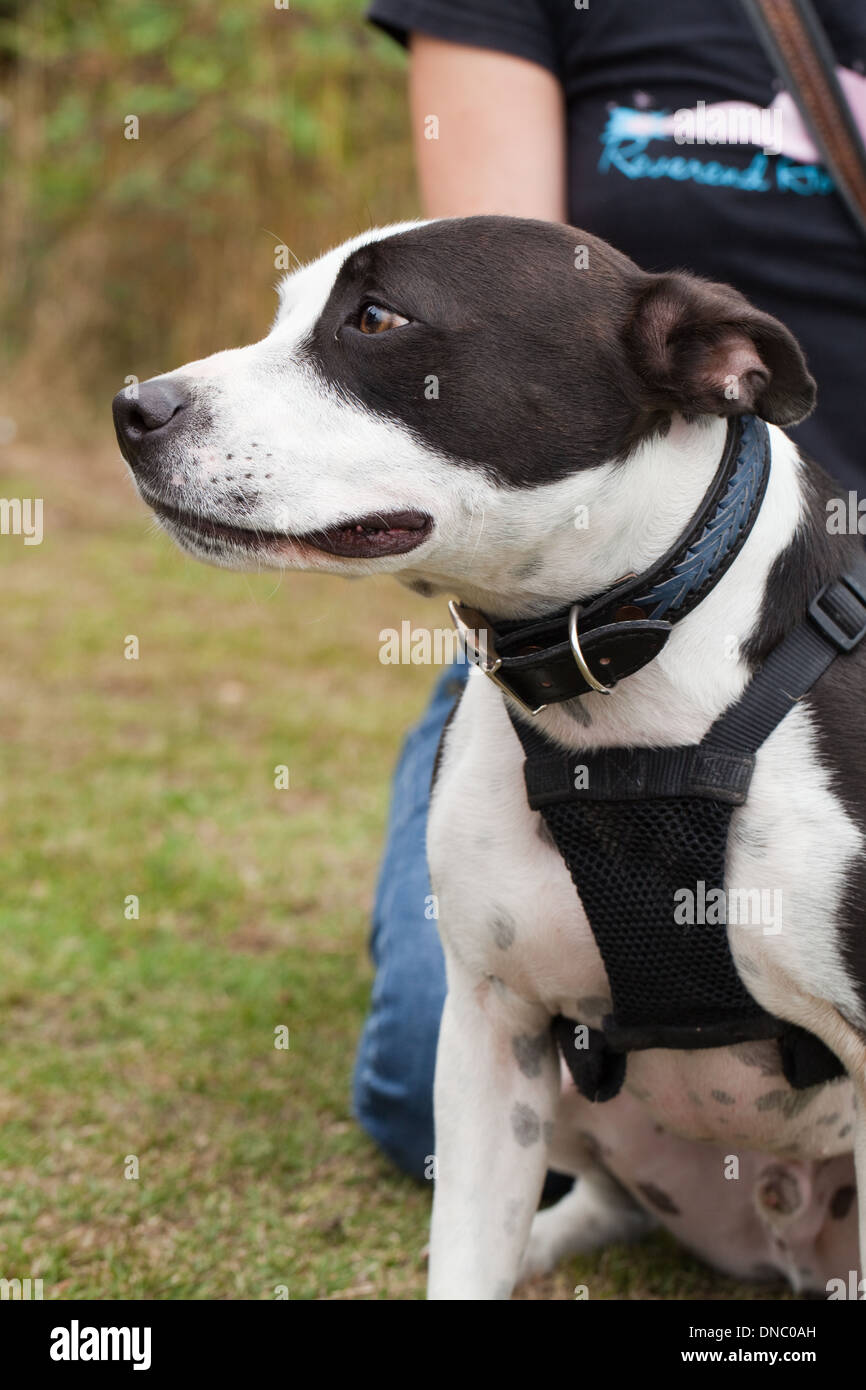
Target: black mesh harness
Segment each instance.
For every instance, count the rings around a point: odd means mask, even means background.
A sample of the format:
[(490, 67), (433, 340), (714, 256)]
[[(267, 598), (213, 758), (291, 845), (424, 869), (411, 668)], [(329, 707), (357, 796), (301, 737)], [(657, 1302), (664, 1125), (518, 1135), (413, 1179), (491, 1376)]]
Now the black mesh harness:
[[(612, 1010), (595, 1030), (559, 1015), (553, 1022), (554, 1033), (579, 1090), (592, 1101), (611, 1099), (623, 1084), (628, 1052), (653, 1048), (702, 1049), (759, 1039), (778, 1039), (784, 1073), (791, 1086), (805, 1088), (841, 1074), (841, 1063), (817, 1037), (764, 1011), (744, 986), (728, 946), (727, 921), (761, 921), (763, 900), (724, 882), (732, 810), (746, 801), (759, 746), (840, 654), (852, 651), (866, 634), (866, 557), (816, 594), (804, 619), (770, 654), (738, 701), (721, 716), (698, 745), (566, 752), (532, 725), (524, 715), (592, 689), (611, 688), (636, 655), (622, 656), (610, 627), (652, 625), (636, 670), (653, 658), (645, 653), (707, 593), (740, 550), (763, 500), (769, 465), (769, 440), (763, 423), (748, 416), (731, 426), (719, 473), (685, 536), (648, 574), (627, 577), (609, 594), (578, 609), (583, 618), (602, 615), (585, 637), (577, 634), (577, 605), (538, 622), (500, 622), (494, 630), (482, 614), (451, 605), (471, 658), (519, 703), (524, 717), (506, 702), (526, 756), (524, 772), (529, 805), (540, 812), (575, 884), (603, 959), (611, 988)], [(471, 630), (466, 616), (484, 624)], [(568, 631), (568, 643), (554, 640)]]

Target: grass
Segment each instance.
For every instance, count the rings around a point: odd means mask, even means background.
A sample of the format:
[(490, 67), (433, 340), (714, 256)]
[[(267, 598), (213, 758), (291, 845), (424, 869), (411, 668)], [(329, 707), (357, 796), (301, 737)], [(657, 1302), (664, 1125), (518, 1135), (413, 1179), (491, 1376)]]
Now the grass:
[[(0, 993), (0, 1276), (43, 1278), (45, 1298), (270, 1299), (283, 1284), (292, 1299), (410, 1299), (422, 1297), (430, 1191), (395, 1173), (353, 1122), (348, 1104), (352, 1060), (371, 984), (365, 937), (392, 767), (401, 733), (425, 702), (430, 671), (378, 663), (378, 632), (400, 620), (442, 624), (441, 604), (408, 597), (389, 582), (354, 585), (308, 576), (234, 575), (196, 565), (154, 532), (107, 444), (82, 454), (10, 445), (0, 461), (0, 495), (45, 498), (45, 541), (37, 548), (0, 536), (6, 641), (0, 680), (0, 854), (3, 880)], [(661, 1236), (635, 1249), (615, 1248), (571, 1264), (519, 1296), (565, 1300), (583, 1282), (593, 1298), (727, 1298), (757, 1295), (709, 1272)], [(288, 765), (290, 789), (274, 789), (274, 768)], [(274, 1048), (274, 1029), (290, 1029), (289, 1050)], [(139, 660), (123, 658), (129, 635), (139, 638)], [(138, 897), (138, 918), (126, 915), (129, 895)], [(134, 1157), (139, 1177), (124, 1176)]]

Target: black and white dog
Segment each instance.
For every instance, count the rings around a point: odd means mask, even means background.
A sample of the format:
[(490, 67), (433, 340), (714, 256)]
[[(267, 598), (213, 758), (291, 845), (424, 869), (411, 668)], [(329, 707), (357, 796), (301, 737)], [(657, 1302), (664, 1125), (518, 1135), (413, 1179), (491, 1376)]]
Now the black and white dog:
[[(747, 540), (722, 578), (676, 627), (659, 655), (607, 694), (593, 692), (544, 709), (534, 723), (567, 750), (695, 744), (742, 692), (765, 656), (801, 618), (815, 590), (846, 568), (861, 540), (827, 533), (830, 482), (781, 431), (813, 408), (815, 387), (792, 335), (733, 290), (682, 274), (647, 275), (605, 243), (562, 225), (485, 216), (402, 225), (362, 234), (283, 280), (278, 315), (268, 337), (153, 379), (115, 401), (117, 434), (140, 491), (169, 534), (190, 554), (221, 566), (299, 568), (355, 576), (388, 571), (418, 593), (449, 593), (498, 621), (546, 615), (650, 567), (686, 528), (717, 472), (732, 414), (768, 421), (772, 462), (762, 504)], [(787, 1086), (774, 1040), (692, 1051), (657, 1048), (630, 1055), (625, 1089), (606, 1104), (592, 1104), (562, 1082), (549, 1020), (559, 1014), (596, 1028), (611, 1003), (607, 972), (570, 877), (523, 788), (523, 753), (500, 690), (475, 669), (444, 738), (430, 813), (428, 850), (449, 979), (436, 1074), (437, 1181), (432, 1226), (430, 1297), (507, 1298), (519, 1276), (549, 1268), (562, 1255), (663, 1225), (720, 1269), (751, 1279), (783, 1273), (795, 1288), (820, 1288), (858, 1268), (856, 1173), (866, 1188), (866, 789), (863, 777), (864, 649), (834, 664), (760, 747), (748, 799), (733, 812), (726, 868), (732, 881), (779, 893), (781, 917), (769, 931), (731, 922), (727, 933), (739, 976), (764, 1009), (815, 1034), (841, 1059), (848, 1076), (801, 1092)], [(558, 1205), (533, 1218), (547, 1164), (581, 1178)]]

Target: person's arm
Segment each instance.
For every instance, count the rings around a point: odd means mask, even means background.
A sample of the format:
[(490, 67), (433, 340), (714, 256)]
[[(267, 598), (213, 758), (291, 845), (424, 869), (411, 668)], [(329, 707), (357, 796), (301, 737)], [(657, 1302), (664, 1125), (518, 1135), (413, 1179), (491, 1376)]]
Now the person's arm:
[[(564, 94), (560, 82), (549, 70), (535, 63), (503, 53), (444, 41), (413, 32), (410, 49), (410, 103), (414, 144), (422, 201), (428, 217), (497, 213), (559, 221), (567, 221)], [(438, 139), (428, 137), (438, 123)]]

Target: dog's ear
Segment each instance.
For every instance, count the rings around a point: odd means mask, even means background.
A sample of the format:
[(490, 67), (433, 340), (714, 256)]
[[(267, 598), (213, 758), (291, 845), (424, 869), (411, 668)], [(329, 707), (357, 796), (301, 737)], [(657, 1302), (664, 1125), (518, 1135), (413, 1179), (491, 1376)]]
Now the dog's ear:
[(687, 416), (754, 414), (781, 426), (795, 425), (815, 408), (816, 387), (799, 346), (792, 334), (777, 319), (756, 309), (734, 288), (678, 273), (651, 277), (638, 292), (632, 317), (626, 329), (626, 350), (645, 390), (644, 405), (651, 410), (676, 410)]

